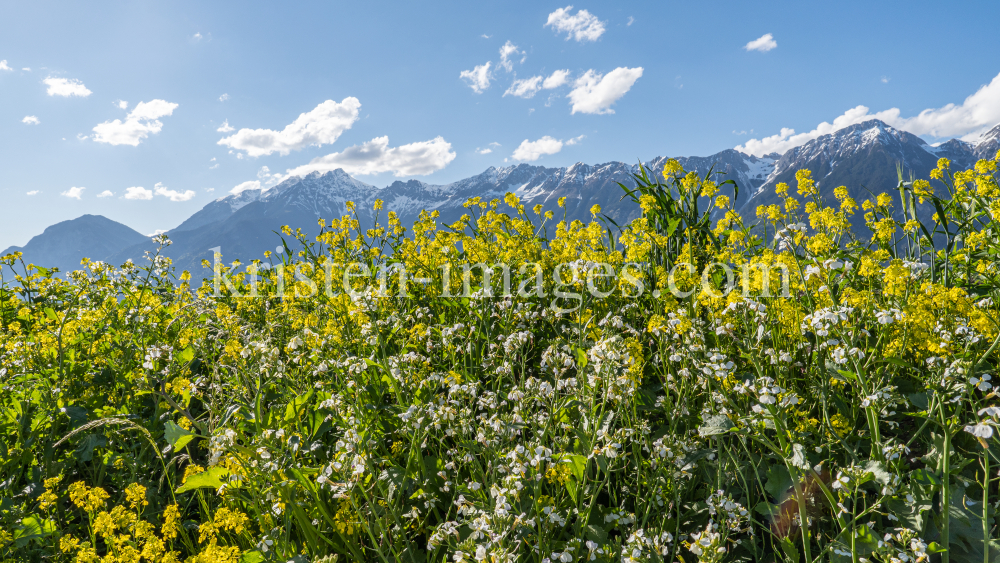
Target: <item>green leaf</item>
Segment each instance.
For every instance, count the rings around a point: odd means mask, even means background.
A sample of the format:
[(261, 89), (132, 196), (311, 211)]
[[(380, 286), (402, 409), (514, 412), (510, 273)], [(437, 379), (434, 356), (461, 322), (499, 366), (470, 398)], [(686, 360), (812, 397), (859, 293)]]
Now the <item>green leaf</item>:
[(923, 410), (927, 410), (928, 406), (928, 398), (926, 393), (915, 393), (907, 395), (907, 397), (912, 404)]
[(290, 401), (286, 407), (284, 421), (287, 423), (291, 422), (299, 418), (299, 410), (303, 408), (309, 401), (312, 398), (314, 391), (311, 390), (306, 393), (297, 397)]
[(186, 348), (176, 356), (178, 360), (182, 363), (187, 363), (193, 360), (194, 356), (194, 351), (190, 346)]
[(805, 448), (800, 444), (796, 443), (792, 445), (793, 454), (789, 461), (792, 465), (799, 468), (808, 470), (810, 466), (808, 459), (806, 455)]
[(196, 433), (184, 429), (172, 421), (167, 421), (164, 426), (166, 441), (176, 450), (181, 450), (198, 435)]
[(697, 429), (700, 436), (705, 437), (724, 434), (730, 431), (733, 427), (732, 423), (728, 417), (724, 415), (713, 415), (704, 421), (704, 424)]
[(779, 503), (783, 501), (786, 495), (793, 488), (793, 483), (786, 466), (775, 464), (767, 471), (767, 481), (764, 488), (771, 495), (775, 502)]
[(104, 436), (96, 434), (87, 434), (76, 448), (75, 453), (78, 460), (85, 463), (90, 462), (93, 458), (94, 450), (98, 447), (102, 447), (107, 444), (107, 440)]
[(40, 541), (46, 537), (56, 532), (56, 528), (55, 523), (50, 520), (42, 520), (37, 516), (30, 516), (22, 520), (21, 525), (14, 533), (15, 546), (19, 547), (23, 547), (33, 540)]
[(251, 551), (243, 554), (241, 558), (239, 563), (260, 563), (265, 561), (265, 556), (261, 552), (257, 551)]
[(780, 545), (787, 561), (799, 561), (799, 552), (795, 542), (790, 537), (785, 537), (780, 539)]
[(225, 483), (224, 479), (229, 476), (229, 472), (226, 468), (215, 466), (201, 473), (188, 477), (184, 484), (177, 489), (176, 493), (180, 494), (194, 489), (207, 488), (218, 489)]
[(55, 321), (59, 320), (55, 312), (52, 308), (48, 307), (44, 309), (44, 312), (46, 316), (49, 320)]
[(578, 480), (582, 481), (587, 467), (588, 459), (586, 456), (573, 454), (566, 457), (567, 461), (570, 465), (570, 468), (573, 474)]
[(877, 482), (883, 485), (888, 485), (892, 480), (892, 474), (886, 470), (880, 462), (872, 460), (866, 464), (865, 469), (867, 473), (870, 473)]

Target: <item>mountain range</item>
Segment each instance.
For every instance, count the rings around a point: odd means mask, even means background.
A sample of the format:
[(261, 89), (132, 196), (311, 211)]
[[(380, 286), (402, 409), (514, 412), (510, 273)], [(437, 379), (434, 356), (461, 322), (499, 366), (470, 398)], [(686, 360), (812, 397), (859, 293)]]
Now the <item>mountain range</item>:
[[(372, 207), (376, 199), (384, 200), (384, 209), (397, 212), (404, 225), (411, 225), (421, 210), (440, 211), (439, 223), (456, 221), (466, 210), (462, 204), (471, 197), (502, 198), (507, 191), (518, 194), (527, 209), (539, 204), (554, 210), (558, 199), (565, 196), (567, 218), (588, 221), (593, 204), (601, 205), (603, 212), (622, 225), (639, 215), (639, 208), (625, 199), (618, 183), (633, 186), (632, 174), (639, 172), (640, 163), (611, 162), (597, 165), (578, 163), (562, 169), (524, 164), (499, 168), (491, 167), (478, 175), (445, 185), (434, 185), (416, 180), (398, 181), (381, 188), (359, 181), (341, 170), (289, 178), (267, 190), (249, 190), (214, 200), (167, 234), (174, 243), (165, 251), (179, 269), (206, 276), (211, 272), (202, 270), (201, 260), (213, 258), (213, 249), (220, 249), (225, 262), (263, 258), (263, 253), (282, 244), (277, 232), (286, 224), (312, 235), (318, 232), (317, 220), (337, 218), (347, 213), (346, 202), (355, 201), (363, 229), (372, 223)], [(871, 120), (827, 134), (784, 153), (756, 157), (730, 149), (709, 156), (677, 158), (686, 169), (706, 173), (712, 166), (741, 187), (737, 207), (745, 218), (754, 219), (756, 206), (777, 203), (774, 186), (781, 181), (795, 187), (794, 174), (799, 169), (811, 169), (822, 197), (833, 202), (833, 189), (844, 184), (858, 201), (897, 187), (897, 164), (902, 166), (904, 177), (927, 178), (939, 158), (951, 158), (953, 171), (970, 167), (979, 159), (992, 158), (1000, 147), (1000, 124), (972, 143), (954, 139), (933, 147), (913, 134), (897, 130), (878, 120)], [(0, 254), (22, 251), (26, 262), (67, 271), (77, 268), (82, 257), (120, 264), (130, 259), (138, 263), (156, 246), (149, 237), (101, 216), (87, 215), (51, 226), (23, 247), (9, 247)], [(661, 170), (667, 156), (641, 164), (655, 171)]]

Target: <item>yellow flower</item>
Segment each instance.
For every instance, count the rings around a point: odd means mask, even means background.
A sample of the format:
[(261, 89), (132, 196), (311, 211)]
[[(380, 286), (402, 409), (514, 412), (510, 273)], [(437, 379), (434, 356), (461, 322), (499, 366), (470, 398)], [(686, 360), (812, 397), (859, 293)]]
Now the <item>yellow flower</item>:
[(546, 472), (546, 480), (551, 484), (565, 485), (571, 474), (571, 470), (568, 463), (560, 463), (559, 464), (555, 464), (549, 467)]
[(816, 194), (815, 182), (812, 178), (812, 172), (806, 169), (802, 169), (797, 171), (795, 176), (798, 183), (798, 193), (804, 197), (808, 197)]
[(561, 208), (565, 206), (566, 197), (560, 197), (557, 201), (557, 205)]
[(93, 521), (94, 533), (103, 536), (107, 539), (114, 535), (117, 530), (117, 524), (111, 514), (101, 511)]
[(597, 215), (601, 213), (601, 206), (597, 204), (596, 204), (591, 207), (590, 211), (592, 215), (592, 216), (596, 217)]
[(241, 534), (245, 529), (250, 520), (247, 516), (240, 512), (222, 507), (214, 514), (214, 524), (216, 528), (228, 531), (237, 534)]
[[(75, 538), (71, 535), (65, 535), (60, 538), (60, 542), (59, 547), (61, 552), (65, 553), (69, 553), (77, 550), (80, 546), (80, 540)], [(0, 541), (0, 545), (2, 545), (3, 541)]]
[(933, 188), (927, 180), (919, 179), (913, 182), (912, 186), (914, 194), (919, 198), (920, 203), (924, 202), (925, 198), (933, 195)]
[(680, 174), (684, 172), (683, 168), (680, 164), (676, 159), (671, 158), (667, 160), (664, 166), (663, 172), (664, 176), (670, 176), (676, 174)]
[(105, 501), (110, 497), (103, 489), (96, 487), (89, 490), (84, 483), (79, 481), (70, 485), (69, 490), (70, 500), (79, 508), (83, 509), (88, 512), (95, 512), (104, 507)]
[(177, 535), (181, 528), (180, 522), (181, 518), (179, 507), (177, 504), (172, 504), (165, 509), (163, 516), (163, 524), (161, 528), (161, 534), (165, 540), (171, 540), (177, 537)]
[(846, 417), (838, 413), (830, 417), (830, 424), (840, 437), (844, 437), (846, 434), (853, 426)]
[(138, 483), (131, 483), (126, 489), (126, 497), (127, 501), (134, 510), (136, 510), (142, 507), (148, 506), (148, 501), (146, 499), (146, 488)]
[(727, 207), (729, 204), (729, 200), (728, 196), (724, 195), (720, 195), (716, 198), (715, 205), (719, 209)]
[(346, 536), (350, 536), (354, 534), (358, 523), (352, 507), (351, 502), (347, 499), (342, 499), (338, 510), (334, 517), (334, 526), (339, 533)]
[(61, 481), (62, 475), (44, 480), (45, 491), (39, 498), (41, 510), (46, 510), (54, 505), (58, 501), (58, 496), (55, 491)]
[(204, 467), (195, 464), (191, 464), (186, 467), (182, 480), (182, 484), (184, 484), (190, 476), (199, 474), (205, 471)]

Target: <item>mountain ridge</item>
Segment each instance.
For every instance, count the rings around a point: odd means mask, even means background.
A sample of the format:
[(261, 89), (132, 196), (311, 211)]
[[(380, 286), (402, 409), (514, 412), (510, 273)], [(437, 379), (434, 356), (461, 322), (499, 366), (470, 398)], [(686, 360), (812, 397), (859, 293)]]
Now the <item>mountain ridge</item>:
[[(275, 249), (281, 241), (275, 233), (283, 224), (297, 227), (311, 235), (318, 233), (317, 221), (346, 215), (346, 201), (354, 201), (363, 229), (373, 222), (372, 207), (376, 199), (384, 200), (384, 209), (395, 211), (404, 225), (412, 225), (421, 210), (441, 212), (437, 223), (452, 223), (467, 211), (463, 205), (470, 197), (501, 198), (507, 191), (517, 194), (527, 209), (539, 203), (551, 210), (559, 198), (565, 197), (567, 219), (590, 220), (590, 207), (598, 203), (603, 212), (622, 225), (639, 216), (639, 208), (623, 197), (618, 182), (631, 186), (640, 165), (613, 161), (592, 165), (579, 162), (567, 167), (548, 167), (526, 163), (485, 169), (482, 173), (447, 184), (432, 184), (413, 179), (378, 187), (353, 178), (341, 169), (292, 177), (266, 189), (248, 190), (214, 199), (167, 234), (174, 244), (165, 251), (178, 268), (198, 272), (202, 260), (212, 258), (212, 249), (221, 247), (225, 262), (263, 258), (263, 251)], [(843, 184), (858, 201), (897, 186), (896, 164), (901, 166), (905, 176), (927, 177), (940, 157), (951, 158), (955, 169), (972, 166), (978, 158), (993, 158), (1000, 143), (1000, 124), (986, 132), (974, 143), (955, 139), (933, 146), (915, 135), (894, 128), (878, 120), (869, 120), (814, 139), (781, 155), (773, 153), (758, 158), (730, 148), (706, 157), (676, 157), (683, 167), (703, 175), (712, 167), (740, 185), (739, 212), (748, 220), (754, 220), (756, 206), (777, 203), (774, 186), (781, 181), (794, 185), (794, 173), (800, 169), (811, 169), (822, 197), (833, 202), (832, 190)], [(105, 229), (116, 242), (98, 233), (80, 233), (76, 237), (93, 245), (89, 258), (120, 264), (129, 259), (137, 262), (156, 246), (149, 238), (130, 234), (108, 225), (100, 226), (89, 219), (79, 224), (80, 228)], [(58, 254), (48, 230), (25, 246), (25, 257), (44, 266), (47, 262), (66, 270), (72, 256), (88, 252), (77, 245)], [(641, 164), (658, 175), (668, 157), (658, 157)], [(726, 185), (724, 193), (732, 194), (732, 188)], [(858, 215), (853, 221), (864, 226)]]

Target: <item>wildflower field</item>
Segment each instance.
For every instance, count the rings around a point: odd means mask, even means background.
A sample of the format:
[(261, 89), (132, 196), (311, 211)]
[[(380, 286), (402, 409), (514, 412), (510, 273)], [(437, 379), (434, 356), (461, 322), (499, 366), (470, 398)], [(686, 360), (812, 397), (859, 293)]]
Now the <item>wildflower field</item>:
[[(199, 287), (159, 256), (118, 268), (88, 261), (67, 281), (40, 267), (14, 277), (15, 255), (4, 257), (0, 309), (0, 561), (153, 562), (559, 562), (590, 561), (985, 562), (1000, 560), (997, 524), (1000, 402), (994, 389), (1000, 338), (1000, 195), (994, 159), (957, 172), (943, 158), (929, 179), (903, 180), (891, 194), (867, 194), (860, 185), (836, 189), (836, 201), (822, 201), (808, 170), (797, 174), (798, 186), (777, 185), (785, 205), (760, 208), (756, 219), (738, 217), (722, 176), (687, 173), (673, 160), (656, 176), (641, 174), (623, 194), (643, 208), (642, 218), (619, 227), (594, 208), (591, 224), (561, 222), (562, 207), (525, 209), (513, 193), (501, 201), (469, 200), (467, 217), (455, 225), (440, 225), (432, 213), (406, 229), (390, 211), (380, 226), (362, 230), (353, 214), (327, 221), (315, 240), (286, 227), (284, 251), (250, 265), (224, 265)], [(850, 217), (864, 217), (867, 234), (851, 233)]]

